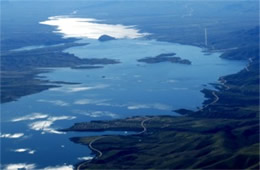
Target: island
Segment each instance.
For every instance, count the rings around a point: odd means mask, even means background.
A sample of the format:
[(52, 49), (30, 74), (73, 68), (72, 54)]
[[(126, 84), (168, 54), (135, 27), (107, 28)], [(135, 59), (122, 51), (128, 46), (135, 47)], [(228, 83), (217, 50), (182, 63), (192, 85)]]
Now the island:
[(136, 60), (139, 62), (144, 62), (150, 64), (165, 62), (176, 63), (182, 64), (191, 65), (191, 61), (190, 61), (186, 59), (182, 59), (179, 57), (175, 57), (176, 53), (165, 53), (158, 55), (154, 57), (147, 57), (142, 59)]
[(98, 40), (102, 42), (113, 40), (115, 40), (117, 39), (113, 37), (108, 35), (103, 35), (101, 36), (100, 36)]
[(191, 65), (191, 61), (186, 59), (182, 59), (179, 57), (175, 57), (176, 53), (164, 53), (159, 55), (158, 55), (154, 57), (147, 57), (137, 60), (138, 62), (142, 62), (150, 64), (152, 64), (164, 62), (177, 63), (182, 64)]

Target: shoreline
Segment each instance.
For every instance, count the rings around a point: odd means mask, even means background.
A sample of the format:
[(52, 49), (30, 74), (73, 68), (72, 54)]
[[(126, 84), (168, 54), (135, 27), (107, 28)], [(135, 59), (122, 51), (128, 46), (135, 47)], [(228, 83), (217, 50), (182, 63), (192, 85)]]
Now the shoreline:
[[(217, 95), (215, 90), (211, 90), (206, 88), (205, 87), (202, 91), (205, 97), (205, 99), (203, 103), (203, 108), (195, 111), (188, 110), (184, 109), (181, 109), (174, 111), (182, 115), (187, 118), (197, 119), (196, 113), (204, 112), (203, 109), (209, 107), (211, 106), (209, 105), (213, 105), (219, 102), (220, 97)], [(224, 75), (218, 78), (219, 84), (216, 84), (216, 89), (218, 89), (217, 93), (218, 92), (223, 93), (221, 92), (229, 91), (232, 87), (227, 83), (231, 80), (227, 80), (224, 78), (231, 76), (241, 74), (244, 70), (248, 70), (245, 68), (243, 68), (243, 69), (234, 74)], [(118, 129), (115, 131), (123, 131), (126, 129), (124, 128), (120, 128), (122, 129)], [(249, 65), (245, 66), (248, 68), (251, 66)], [(172, 117), (177, 118), (174, 116), (170, 116), (169, 114), (169, 117)], [(208, 93), (211, 93), (211, 95), (206, 94)], [(159, 116), (152, 116), (155, 117), (161, 117)], [(201, 119), (200, 115), (198, 118), (199, 119)], [(227, 58), (228, 61), (231, 58)], [(254, 61), (251, 59), (252, 62), (249, 63), (251, 63)], [(121, 120), (125, 120), (126, 119), (121, 119)], [(105, 131), (106, 131), (106, 129), (102, 130)], [(221, 87), (218, 86), (220, 85)], [(91, 160), (90, 163), (92, 162)], [(208, 105), (207, 103), (208, 101)], [(209, 109), (211, 109), (210, 107)], [(205, 112), (207, 112), (206, 110)], [(141, 116), (140, 118), (142, 118)], [(129, 118), (125, 118), (127, 119)], [(221, 117), (220, 119), (222, 119)], [(91, 123), (90, 121), (89, 123)], [(114, 128), (113, 130), (115, 130)], [(195, 115), (195, 118), (194, 116)], [(133, 129), (132, 130), (133, 132)]]

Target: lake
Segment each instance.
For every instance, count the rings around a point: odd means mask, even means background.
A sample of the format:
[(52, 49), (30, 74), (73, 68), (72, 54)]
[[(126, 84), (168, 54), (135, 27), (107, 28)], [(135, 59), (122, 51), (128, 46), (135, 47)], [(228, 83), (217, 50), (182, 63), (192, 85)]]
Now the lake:
[[(64, 51), (75, 55), (81, 58), (106, 58), (120, 60), (120, 64), (107, 65), (102, 68), (90, 69), (50, 68), (50, 72), (41, 74), (42, 78), (47, 80), (71, 82), (80, 84), (64, 84), (57, 88), (53, 88), (39, 93), (23, 97), (18, 100), (1, 105), (2, 112), (1, 123), (2, 127), (1, 132), (2, 157), (1, 164), (7, 169), (12, 167), (33, 169), (37, 168), (58, 169), (72, 169), (75, 164), (86, 157), (93, 156), (88, 147), (72, 143), (68, 138), (78, 136), (90, 136), (104, 134), (116, 134), (125, 135), (125, 132), (74, 132), (64, 133), (56, 130), (69, 127), (77, 122), (96, 120), (109, 120), (134, 116), (157, 115), (179, 115), (172, 110), (184, 108), (194, 110), (200, 108), (205, 98), (201, 90), (205, 88), (215, 89), (210, 83), (218, 83), (219, 77), (237, 72), (245, 67), (246, 62), (225, 60), (220, 58), (221, 53), (204, 53), (205, 49), (198, 47), (159, 41), (147, 38), (148, 33), (142, 32), (133, 26), (115, 25), (110, 25), (94, 19), (78, 18), (75, 24), (75, 19), (67, 17), (65, 25), (60, 19), (65, 17), (53, 17), (40, 23), (57, 27), (55, 34), (62, 34), (66, 37), (74, 37), (81, 38), (78, 43), (89, 43), (88, 45), (69, 48)], [(187, 65), (166, 62), (153, 64), (140, 63), (136, 60), (148, 57), (153, 57), (166, 53), (175, 53), (179, 57), (190, 60), (193, 64)], [(78, 32), (75, 28), (66, 30), (68, 20), (73, 22), (76, 27), (79, 23), (92, 22), (82, 26), (91, 26), (90, 35), (88, 31)], [(97, 38), (103, 34), (114, 36), (117, 40), (101, 42)], [(33, 47), (24, 47), (18, 50), (31, 50)], [(94, 33), (92, 31), (101, 27), (106, 28)], [(35, 48), (44, 48), (44, 46), (35, 46)], [(75, 36), (74, 31), (80, 33)], [(113, 31), (119, 31), (116, 35)]]

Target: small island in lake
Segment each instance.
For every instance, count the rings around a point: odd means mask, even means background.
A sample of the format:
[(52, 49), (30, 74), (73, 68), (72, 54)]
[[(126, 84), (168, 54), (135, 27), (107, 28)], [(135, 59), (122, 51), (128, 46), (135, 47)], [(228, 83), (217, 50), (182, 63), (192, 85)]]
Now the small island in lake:
[(98, 40), (102, 42), (113, 40), (115, 40), (117, 39), (113, 37), (108, 35), (103, 35), (99, 37)]
[(186, 59), (182, 59), (179, 57), (175, 57), (176, 53), (164, 53), (157, 56), (153, 57), (147, 57), (142, 59), (136, 60), (139, 62), (144, 62), (150, 64), (158, 63), (162, 62), (166, 62), (177, 63), (182, 64), (191, 65), (191, 61), (190, 61)]

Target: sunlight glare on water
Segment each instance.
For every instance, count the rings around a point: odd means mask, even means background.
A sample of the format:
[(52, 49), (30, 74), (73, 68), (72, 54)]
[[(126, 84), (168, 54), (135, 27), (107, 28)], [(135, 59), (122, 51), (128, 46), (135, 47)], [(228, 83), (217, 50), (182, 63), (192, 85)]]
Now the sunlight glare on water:
[(147, 33), (140, 33), (139, 30), (135, 29), (135, 26), (127, 26), (119, 24), (113, 25), (100, 23), (100, 21), (92, 18), (74, 18), (63, 16), (55, 16), (53, 17), (49, 17), (47, 21), (40, 22), (40, 24), (43, 24), (57, 27), (57, 32), (60, 33), (64, 34), (65, 39), (66, 38), (84, 38), (97, 39), (101, 36), (104, 35), (108, 35), (118, 39), (125, 38), (131, 39), (140, 38), (145, 36), (149, 34)]

